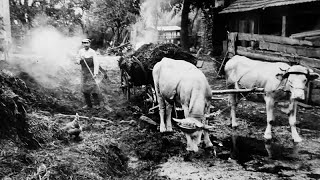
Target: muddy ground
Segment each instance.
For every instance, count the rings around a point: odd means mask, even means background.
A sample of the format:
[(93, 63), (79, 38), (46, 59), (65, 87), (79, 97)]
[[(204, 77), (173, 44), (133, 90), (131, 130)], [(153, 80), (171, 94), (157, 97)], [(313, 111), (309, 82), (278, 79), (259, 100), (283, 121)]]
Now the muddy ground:
[[(275, 136), (271, 143), (265, 143), (263, 136), (266, 124), (266, 115), (263, 102), (254, 102), (243, 99), (238, 106), (238, 115), (240, 126), (234, 130), (230, 128), (229, 109), (226, 95), (215, 96), (216, 100), (212, 101), (212, 112), (221, 111), (220, 115), (209, 120), (209, 124), (215, 125), (215, 130), (209, 134), (216, 147), (217, 156), (213, 152), (202, 149), (194, 155), (191, 161), (184, 161), (186, 141), (182, 132), (175, 128), (175, 132), (170, 134), (163, 134), (159, 133), (156, 126), (141, 122), (139, 118), (143, 113), (142, 93), (144, 89), (138, 88), (136, 94), (130, 101), (126, 100), (120, 88), (120, 75), (116, 57), (99, 56), (99, 60), (108, 71), (108, 80), (104, 82), (103, 90), (105, 102), (104, 107), (90, 110), (82, 110), (83, 102), (81, 94), (77, 91), (68, 91), (67, 95), (59, 94), (58, 100), (66, 104), (65, 109), (33, 109), (28, 112), (28, 118), (41, 120), (47, 127), (62, 126), (74, 118), (59, 117), (59, 113), (75, 115), (76, 111), (79, 115), (89, 117), (93, 116), (110, 120), (109, 122), (99, 121), (91, 119), (80, 119), (80, 123), (83, 129), (79, 139), (63, 138), (55, 138), (51, 135), (46, 141), (40, 143), (42, 147), (34, 150), (16, 144), (14, 140), (10, 139), (1, 140), (0, 167), (0, 178), (5, 179), (227, 179), (320, 179), (320, 114), (319, 107), (305, 108), (299, 108), (298, 122), (297, 127), (304, 141), (297, 145), (292, 142), (287, 116), (279, 111), (276, 112), (276, 120), (273, 131)], [(206, 58), (201, 70), (206, 74), (212, 89), (226, 89), (223, 79), (217, 78), (215, 62)], [(146, 115), (158, 123), (158, 115)]]

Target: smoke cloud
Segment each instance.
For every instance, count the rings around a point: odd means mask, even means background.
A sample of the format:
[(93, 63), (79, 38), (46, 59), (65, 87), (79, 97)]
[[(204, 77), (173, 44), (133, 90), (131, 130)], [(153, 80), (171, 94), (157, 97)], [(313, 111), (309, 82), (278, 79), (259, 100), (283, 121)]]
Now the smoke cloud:
[(137, 49), (144, 44), (151, 43), (156, 43), (158, 40), (158, 34), (157, 30), (156, 30), (158, 26), (171, 25), (176, 25), (180, 26), (181, 14), (181, 12), (177, 13), (175, 13), (176, 9), (175, 11), (174, 6), (171, 11), (162, 11), (161, 9), (161, 5), (165, 4), (170, 2), (166, 0), (160, 0), (156, 1), (152, 0), (147, 0), (142, 3), (140, 8), (141, 10), (140, 15), (141, 13), (141, 18), (137, 21), (138, 22), (130, 27), (132, 28), (131, 35), (131, 40), (130, 40), (133, 45), (134, 49)]
[(12, 57), (10, 61), (15, 64), (19, 65), (22, 69), (36, 79), (40, 83), (45, 87), (50, 88), (56, 88), (60, 86), (68, 85), (68, 88), (72, 88), (80, 83), (80, 77), (79, 65), (75, 65), (75, 57), (77, 52), (81, 45), (81, 41), (84, 37), (84, 35), (78, 35), (71, 37), (67, 36), (63, 34), (53, 27), (47, 26), (45, 27), (39, 27), (31, 30), (29, 35), (24, 42), (20, 52)]

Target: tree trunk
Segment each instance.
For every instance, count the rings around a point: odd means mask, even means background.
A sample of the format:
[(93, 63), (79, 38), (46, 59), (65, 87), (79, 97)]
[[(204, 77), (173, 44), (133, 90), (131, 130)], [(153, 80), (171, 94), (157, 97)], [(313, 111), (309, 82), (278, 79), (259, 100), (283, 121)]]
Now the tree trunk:
[(188, 31), (189, 19), (188, 14), (189, 16), (190, 8), (190, 0), (184, 0), (183, 5), (182, 13), (181, 18), (181, 31), (180, 35), (181, 41), (181, 46), (184, 50), (189, 51), (188, 37), (189, 33)]

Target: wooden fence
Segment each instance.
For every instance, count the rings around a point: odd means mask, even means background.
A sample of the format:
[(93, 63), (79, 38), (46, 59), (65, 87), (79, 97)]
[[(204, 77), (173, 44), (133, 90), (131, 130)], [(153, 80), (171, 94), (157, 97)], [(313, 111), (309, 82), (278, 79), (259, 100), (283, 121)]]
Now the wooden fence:
[[(320, 42), (313, 42), (305, 40), (302, 40), (279, 36), (267, 35), (262, 35), (242, 33), (233, 32), (228, 34), (228, 59), (235, 55), (242, 55), (254, 59), (273, 62), (283, 62), (291, 64), (299, 64), (308, 67), (312, 69), (316, 72), (320, 74)], [(308, 86), (306, 102), (309, 103), (311, 98), (312, 88), (311, 82)]]

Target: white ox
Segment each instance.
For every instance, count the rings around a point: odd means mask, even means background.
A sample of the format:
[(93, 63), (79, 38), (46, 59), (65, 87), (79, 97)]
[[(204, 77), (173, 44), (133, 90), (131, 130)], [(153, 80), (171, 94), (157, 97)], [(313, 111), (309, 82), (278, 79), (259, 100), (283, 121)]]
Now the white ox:
[(183, 60), (175, 60), (167, 58), (164, 58), (153, 67), (153, 75), (154, 83), (159, 105), (160, 115), (160, 132), (172, 131), (171, 116), (172, 108), (174, 103), (178, 103), (181, 104), (184, 112), (185, 119), (174, 119), (182, 129), (186, 136), (187, 142), (187, 151), (191, 151), (198, 152), (198, 146), (201, 140), (201, 136), (204, 130), (204, 142), (207, 148), (213, 146), (209, 138), (208, 129), (212, 128), (207, 125), (207, 122), (205, 116), (209, 111), (211, 98), (212, 94), (211, 89), (205, 76), (197, 67), (190, 63)]
[[(227, 84), (233, 84), (236, 89), (243, 88), (264, 88), (265, 93), (264, 98), (266, 104), (267, 122), (267, 126), (263, 137), (268, 140), (272, 138), (271, 128), (272, 128), (271, 122), (274, 121), (274, 109), (275, 103), (284, 98), (284, 100), (289, 100), (289, 105), (286, 111), (289, 117), (289, 122), (291, 129), (292, 137), (295, 142), (301, 142), (302, 140), (298, 133), (296, 128), (297, 100), (301, 100), (305, 99), (305, 93), (304, 91), (308, 82), (319, 77), (319, 75), (311, 70), (300, 65), (295, 65), (291, 66), (285, 63), (277, 62), (267, 62), (252, 60), (243, 56), (236, 55), (227, 62), (225, 66), (225, 71), (227, 79)], [(236, 94), (230, 94), (232, 127), (238, 126), (236, 119)]]

